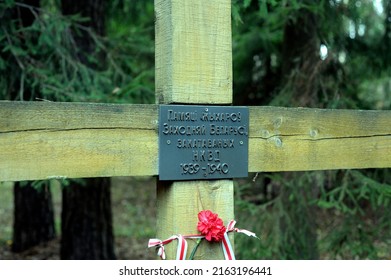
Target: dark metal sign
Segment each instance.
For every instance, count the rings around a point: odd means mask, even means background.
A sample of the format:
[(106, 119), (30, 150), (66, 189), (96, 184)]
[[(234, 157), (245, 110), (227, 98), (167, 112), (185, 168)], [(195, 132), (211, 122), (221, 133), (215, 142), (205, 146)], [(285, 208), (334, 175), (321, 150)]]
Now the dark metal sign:
[(248, 145), (249, 115), (247, 107), (220, 106), (167, 105), (161, 105), (159, 116), (159, 180), (184, 180), (205, 179), (236, 178), (248, 176)]

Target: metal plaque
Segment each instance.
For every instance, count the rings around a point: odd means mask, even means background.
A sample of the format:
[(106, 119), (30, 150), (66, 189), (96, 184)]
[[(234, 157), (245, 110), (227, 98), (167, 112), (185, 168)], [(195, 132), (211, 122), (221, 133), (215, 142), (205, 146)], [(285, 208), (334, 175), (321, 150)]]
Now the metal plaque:
[(161, 105), (159, 116), (159, 180), (185, 180), (231, 178), (248, 177), (248, 147), (249, 113), (247, 107), (220, 106), (167, 105)]

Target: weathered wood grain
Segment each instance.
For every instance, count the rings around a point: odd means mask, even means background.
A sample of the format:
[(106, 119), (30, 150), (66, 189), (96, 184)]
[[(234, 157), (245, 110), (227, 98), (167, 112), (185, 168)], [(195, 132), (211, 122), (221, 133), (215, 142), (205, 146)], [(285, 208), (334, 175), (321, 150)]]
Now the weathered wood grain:
[(391, 167), (391, 111), (336, 110), (300, 108), (256, 107), (250, 107), (249, 172), (268, 171), (290, 171), (371, 168), (380, 168)]
[[(194, 1), (188, 0), (181, 1), (175, 0), (155, 0), (156, 28), (156, 87), (156, 99), (158, 103), (168, 104), (172, 103), (199, 104), (232, 104), (232, 65), (231, 34), (231, 0), (217, 0), (213, 1), (205, 0)], [(174, 234), (197, 234), (197, 215), (199, 211), (208, 209), (219, 214), (225, 223), (234, 218), (233, 193), (233, 180), (219, 180), (217, 181), (158, 182), (157, 203), (157, 236), (162, 239), (167, 238)], [(204, 242), (197, 250), (196, 259), (223, 259), (224, 255), (220, 244), (212, 244), (208, 242)], [(176, 245), (172, 243), (167, 246), (167, 258), (175, 259)], [(194, 242), (189, 242), (188, 257), (194, 246)]]
[(158, 103), (176, 103), (199, 104), (211, 103), (216, 104), (232, 104), (232, 72), (231, 5), (229, 0), (216, 0), (212, 1), (206, 0), (199, 1), (177, 0), (155, 0), (156, 31), (155, 40), (156, 99)]
[(53, 178), (76, 178), (83, 177), (157, 175), (158, 160), (157, 155), (158, 146), (157, 137), (157, 106), (134, 105), (95, 104), (42, 102), (0, 102), (0, 180), (31, 180)]
[[(149, 176), (158, 174), (158, 136), (157, 132), (158, 112), (158, 105), (132, 105), (42, 102), (13, 102), (1, 101), (0, 106), (0, 181), (35, 180), (59, 176), (72, 178), (110, 176)], [(391, 111), (332, 110), (303, 108), (250, 107), (249, 160), (249, 172), (319, 170), (365, 168), (391, 168)]]

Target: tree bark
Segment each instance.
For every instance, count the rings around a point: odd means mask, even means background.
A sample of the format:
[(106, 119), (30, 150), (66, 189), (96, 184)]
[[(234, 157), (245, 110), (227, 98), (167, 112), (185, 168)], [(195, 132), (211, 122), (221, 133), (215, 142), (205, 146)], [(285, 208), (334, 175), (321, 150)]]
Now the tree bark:
[(45, 181), (40, 188), (35, 188), (31, 186), (31, 182), (28, 182), (23, 186), (21, 182), (16, 182), (14, 188), (14, 221), (12, 251), (15, 252), (21, 252), (41, 243), (49, 241), (55, 238), (54, 213), (52, 199), (49, 182)]
[(113, 234), (110, 192), (110, 178), (94, 178), (84, 180), (85, 185), (76, 184), (72, 184), (63, 189), (62, 223), (61, 228), (62, 233), (61, 252), (61, 259), (82, 260), (102, 260), (115, 259)]
[[(63, 190), (62, 228), (61, 251), (61, 259), (105, 259), (115, 259), (112, 220), (110, 189), (110, 178), (96, 178), (92, 179), (84, 179), (82, 184), (72, 180), (70, 185)], [(97, 34), (103, 36), (105, 32), (105, 0), (80, 0), (76, 1), (66, 0), (61, 0), (62, 12), (65, 15), (71, 15), (78, 14), (84, 18), (89, 19), (81, 24), (90, 29)], [(96, 46), (91, 36), (87, 30), (72, 30), (71, 32), (76, 44), (77, 49), (76, 54), (78, 60), (92, 68), (98, 68), (104, 66), (104, 59), (102, 55), (96, 52)], [(94, 53), (99, 56), (98, 59), (99, 63), (92, 63), (87, 57)]]

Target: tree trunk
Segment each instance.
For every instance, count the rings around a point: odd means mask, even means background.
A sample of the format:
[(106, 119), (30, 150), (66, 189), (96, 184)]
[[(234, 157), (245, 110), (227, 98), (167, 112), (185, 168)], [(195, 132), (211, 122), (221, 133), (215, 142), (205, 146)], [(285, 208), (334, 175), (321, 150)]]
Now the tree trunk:
[(52, 199), (49, 182), (45, 181), (39, 188), (32, 187), (30, 181), (23, 186), (21, 182), (16, 182), (14, 188), (14, 224), (12, 250), (14, 252), (21, 252), (29, 248), (52, 239), (55, 238), (54, 217), (54, 213)]
[[(93, 179), (85, 179), (83, 183), (77, 183), (71, 180), (71, 185), (63, 189), (62, 229), (61, 252), (61, 259), (115, 259), (110, 192), (110, 178), (95, 178)], [(69, 15), (78, 14), (90, 20), (83, 22), (83, 25), (92, 29), (97, 35), (104, 35), (105, 17), (104, 0), (80, 0), (76, 1), (66, 0), (61, 1), (63, 15)], [(95, 53), (96, 47), (92, 38), (88, 32), (84, 30), (78, 30), (77, 32), (71, 31), (77, 47), (76, 55), (78, 60), (92, 68), (97, 68), (104, 64), (104, 58), (98, 53), (100, 63), (91, 63), (88, 59), (88, 55)]]
[[(301, 9), (296, 19), (288, 21), (284, 29), (282, 77), (282, 84), (286, 85), (285, 91), (288, 92), (287, 104), (293, 104), (293, 106), (315, 106), (317, 103), (318, 80), (320, 75), (319, 68), (320, 59), (319, 54), (320, 41), (317, 32), (317, 17), (313, 12), (306, 9)], [(315, 186), (307, 187), (300, 180), (301, 173), (292, 174), (288, 172), (283, 175), (285, 183), (281, 192), (281, 205), (285, 214), (281, 216), (280, 220), (281, 240), (281, 246), (280, 251), (283, 258), (292, 259), (318, 259), (319, 255), (317, 245), (316, 227), (314, 209), (309, 204), (313, 197), (314, 192), (310, 189)], [(315, 5), (306, 0), (300, 1), (305, 4)]]
[[(282, 85), (285, 85), (285, 90), (289, 92), (290, 100), (286, 100), (287, 104), (294, 107), (305, 106), (314, 106), (318, 105), (317, 90), (319, 85), (320, 69), (321, 61), (319, 55), (320, 41), (317, 32), (317, 17), (313, 12), (306, 9), (298, 10), (299, 14), (296, 19), (288, 20), (284, 30), (284, 38), (282, 50)], [(310, 0), (302, 0), (303, 4), (314, 5)]]
[(61, 259), (84, 260), (100, 260), (115, 259), (113, 234), (110, 192), (110, 178), (84, 179), (85, 185), (77, 184), (72, 184), (63, 189), (62, 226)]
[[(14, 213), (13, 240), (11, 250), (14, 252), (21, 252), (31, 247), (55, 238), (54, 213), (50, 186), (48, 182), (44, 182), (40, 188), (34, 188), (31, 181), (22, 183), (17, 181), (14, 186)], [(36, 18), (29, 8), (22, 7), (18, 7), (13, 9), (11, 13), (13, 19), (19, 19), (21, 26), (26, 27), (30, 26)], [(26, 0), (21, 2), (32, 7), (40, 7), (40, 0)], [(23, 93), (24, 99), (31, 99), (31, 94), (27, 87)], [(11, 99), (16, 99), (21, 98), (18, 94), (18, 90), (11, 93)]]

